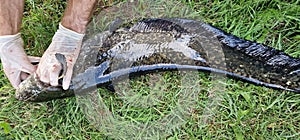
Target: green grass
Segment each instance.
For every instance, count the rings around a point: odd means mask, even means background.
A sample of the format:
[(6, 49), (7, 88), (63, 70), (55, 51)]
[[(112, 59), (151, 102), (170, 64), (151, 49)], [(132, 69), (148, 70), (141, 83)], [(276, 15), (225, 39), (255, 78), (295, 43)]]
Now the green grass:
[[(167, 139), (296, 139), (300, 139), (300, 94), (274, 90), (230, 79), (218, 81), (220, 86), (225, 86), (226, 90), (222, 92), (214, 91), (212, 77), (202, 74), (196, 75), (194, 81), (196, 86), (189, 88), (180, 83), (185, 77), (169, 72), (163, 74), (161, 79), (156, 75), (148, 75), (137, 78), (134, 82), (124, 82), (116, 85), (117, 93), (113, 94), (103, 89), (99, 89), (104, 103), (111, 109), (113, 114), (128, 122), (145, 123), (150, 123), (171, 113), (176, 106), (183, 93), (198, 93), (189, 116), (183, 125), (175, 127)], [(276, 48), (296, 57), (300, 58), (300, 0), (294, 0), (259, 0), (247, 1), (243, 0), (221, 1), (204, 0), (202, 1), (185, 1), (186, 5), (194, 8), (201, 20), (207, 22), (239, 37), (260, 42)], [(30, 103), (17, 101), (14, 97), (14, 90), (5, 77), (2, 69), (0, 69), (0, 139), (111, 139), (101, 131), (97, 130), (97, 125), (105, 122), (94, 124), (87, 119), (91, 116), (84, 113), (81, 106), (76, 102), (76, 98), (71, 98), (40, 103)], [(41, 56), (44, 51), (51, 42), (52, 36), (56, 30), (66, 3), (60, 0), (51, 1), (47, 0), (26, 0), (26, 6), (23, 21), (22, 32), (28, 54)], [(142, 104), (133, 99), (146, 100), (148, 104)], [(118, 130), (126, 132), (123, 127)], [(147, 95), (155, 95), (155, 98)]]

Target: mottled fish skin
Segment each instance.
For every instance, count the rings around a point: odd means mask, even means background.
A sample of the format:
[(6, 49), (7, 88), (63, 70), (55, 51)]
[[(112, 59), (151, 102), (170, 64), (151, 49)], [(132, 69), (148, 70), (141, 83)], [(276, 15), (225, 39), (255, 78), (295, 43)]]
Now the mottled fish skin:
[[(38, 102), (48, 101), (53, 99), (57, 99), (74, 96), (73, 90), (64, 90), (63, 91), (62, 86), (53, 87), (40, 81), (36, 75), (31, 75), (19, 85), (19, 87), (16, 91), (15, 97), (19, 100), (23, 101)], [(73, 87), (69, 88), (72, 89)]]
[[(98, 59), (100, 64), (110, 59), (114, 58), (115, 53), (112, 54), (112, 47), (121, 42), (127, 39), (132, 39), (136, 34), (148, 33), (149, 38), (144, 38), (144, 40), (151, 40), (149, 41), (142, 41), (150, 44), (153, 40), (151, 33), (155, 34), (158, 33), (162, 34), (167, 33), (163, 36), (155, 35), (163, 40), (168, 40), (167, 37), (169, 33), (175, 38), (185, 34), (193, 36), (196, 35), (196, 37), (190, 39), (194, 42), (200, 41), (197, 43), (190, 43), (188, 46), (198, 52), (205, 61), (184, 62), (175, 60), (178, 65), (178, 62), (182, 62), (182, 64), (186, 64), (198, 66), (205, 66), (225, 71), (227, 71), (226, 75), (230, 77), (249, 82), (258, 85), (277, 89), (281, 89), (296, 92), (300, 92), (300, 59), (291, 57), (283, 52), (268, 46), (251, 41), (241, 39), (233, 35), (227, 33), (213, 26), (198, 21), (176, 18), (171, 19), (148, 19), (141, 21), (134, 25), (128, 30), (133, 32), (114, 34), (106, 40), (100, 51)], [(166, 52), (161, 54), (157, 53), (150, 57), (138, 58), (134, 60), (134, 64), (140, 63), (140, 65), (148, 65), (162, 63), (173, 63), (159, 55), (171, 55)], [(211, 44), (209, 48), (199, 47), (204, 40), (206, 36), (208, 40), (218, 40), (219, 44), (212, 41), (203, 44)], [(223, 54), (223, 58), (217, 55), (211, 56), (213, 55), (208, 56), (205, 52), (209, 52), (213, 54)], [(119, 60), (120, 63), (133, 63), (123, 60)], [(179, 56), (180, 60), (184, 59), (184, 56)], [(115, 61), (110, 63), (118, 64), (119, 63)], [(127, 38), (122, 38), (125, 33)], [(174, 59), (172, 55), (167, 58), (172, 58)], [(219, 60), (226, 58), (225, 60), (221, 61)], [(220, 64), (221, 62), (226, 63), (221, 65)], [(127, 48), (119, 48), (123, 50)], [(201, 68), (195, 68), (196, 69), (201, 70)], [(109, 73), (112, 71), (108, 71), (105, 73)], [(138, 36), (142, 37), (143, 35)]]
[(251, 77), (260, 81), (271, 84), (279, 85), (283, 87), (283, 89), (291, 89), (289, 91), (300, 92), (300, 59), (292, 57), (288, 55), (283, 52), (270, 47), (265, 45), (250, 41), (241, 39), (235, 36), (229, 34), (225, 32), (210, 25), (206, 24), (205, 27), (209, 30), (214, 32), (217, 36), (219, 40), (223, 45), (224, 54), (226, 55), (226, 61), (227, 71), (233, 72), (246, 77)]
[[(73, 84), (68, 91), (63, 91), (60, 87), (52, 88), (47, 85), (42, 84), (33, 77), (24, 81), (16, 93), (16, 99), (30, 101), (45, 101), (74, 95), (72, 89), (83, 90), (92, 86), (104, 87), (112, 81), (126, 75), (138, 75), (159, 70), (166, 71), (164, 70), (189, 69), (213, 72), (224, 74), (230, 77), (263, 86), (300, 93), (300, 59), (294, 58), (282, 52), (270, 47), (251, 41), (241, 39), (233, 35), (227, 33), (217, 28), (205, 23), (193, 20), (176, 18), (168, 19), (146, 19), (134, 24), (131, 28), (123, 29), (115, 29), (109, 33), (105, 32), (95, 36), (95, 38), (84, 42), (83, 50), (88, 46), (96, 45), (101, 46), (97, 49), (98, 57), (95, 68), (92, 64), (94, 60), (89, 60), (85, 57), (79, 58), (80, 62), (80, 67), (85, 67), (86, 71), (81, 70), (73, 80)], [(91, 71), (97, 76), (95, 81), (91, 82), (91, 77), (85, 75)], [(105, 39), (102, 38), (104, 33), (107, 33)], [(87, 56), (88, 54), (82, 54), (82, 56)], [(85, 51), (81, 51), (84, 53), (91, 52)], [(139, 47), (129, 47), (139, 45)], [(94, 43), (99, 41), (100, 44)]]
[[(23, 101), (31, 101), (38, 102), (47, 101), (53, 99), (57, 99), (62, 98), (69, 97), (74, 95), (73, 91), (71, 90), (64, 91), (62, 88), (62, 79), (63, 77), (66, 73), (67, 68), (67, 64), (66, 59), (64, 55), (56, 52), (55, 56), (57, 60), (61, 63), (62, 67), (62, 69), (59, 75), (59, 82), (60, 86), (54, 87), (44, 83), (40, 81), (37, 75), (33, 75), (28, 78), (20, 84), (19, 88), (16, 91), (16, 98)], [(69, 88), (72, 89), (73, 87)]]

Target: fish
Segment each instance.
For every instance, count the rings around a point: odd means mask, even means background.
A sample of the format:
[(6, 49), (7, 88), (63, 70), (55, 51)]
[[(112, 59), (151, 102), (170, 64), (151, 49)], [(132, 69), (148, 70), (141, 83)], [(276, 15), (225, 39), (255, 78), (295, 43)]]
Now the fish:
[(300, 59), (289, 55), (272, 47), (252, 41), (239, 38), (220, 29), (209, 24), (196, 20), (180, 18), (146, 18), (131, 24), (117, 22), (118, 24), (109, 30), (97, 34), (83, 42), (80, 54), (74, 67), (74, 72), (72, 82), (68, 90), (63, 90), (61, 86), (53, 87), (39, 81), (37, 76), (33, 75), (21, 83), (19, 87), (16, 91), (16, 99), (24, 101), (38, 102), (73, 96), (77, 93), (85, 93), (93, 88), (106, 88), (111, 85), (113, 80), (125, 78), (128, 76), (138, 76), (149, 73), (154, 73), (160, 71), (189, 70), (193, 70), (216, 73), (225, 75), (231, 78), (274, 89), (300, 93)]

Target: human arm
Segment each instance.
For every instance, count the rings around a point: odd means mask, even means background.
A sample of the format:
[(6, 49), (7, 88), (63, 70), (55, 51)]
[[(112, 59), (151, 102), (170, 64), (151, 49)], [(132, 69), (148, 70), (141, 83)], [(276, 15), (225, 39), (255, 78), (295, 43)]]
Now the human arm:
[(23, 13), (24, 7), (24, 0), (12, 0), (14, 1), (8, 0), (2, 0), (0, 6), (0, 36), (9, 35), (14, 35), (20, 32), (22, 20)]
[(42, 82), (47, 83), (53, 86), (58, 86), (58, 82), (59, 74), (62, 69), (61, 63), (56, 59), (55, 54), (59, 53), (64, 55), (66, 59), (67, 67), (66, 73), (63, 77), (62, 85), (65, 90), (69, 88), (70, 83), (73, 71), (73, 67), (77, 59), (80, 49), (82, 41), (87, 25), (89, 22), (95, 5), (98, 0), (69, 0), (60, 25), (58, 30), (52, 38), (52, 42), (42, 57), (40, 63), (36, 72), (38, 76)]
[[(29, 74), (33, 74), (36, 69), (31, 63), (31, 58), (27, 57), (27, 56), (23, 48), (24, 44), (20, 34), (20, 31), (24, 6), (24, 0), (13, 0), (15, 1), (7, 0), (2, 0), (0, 6), (0, 56), (3, 69), (10, 82), (14, 88), (17, 88), (21, 81), (27, 78)], [(38, 59), (35, 60), (38, 61)]]

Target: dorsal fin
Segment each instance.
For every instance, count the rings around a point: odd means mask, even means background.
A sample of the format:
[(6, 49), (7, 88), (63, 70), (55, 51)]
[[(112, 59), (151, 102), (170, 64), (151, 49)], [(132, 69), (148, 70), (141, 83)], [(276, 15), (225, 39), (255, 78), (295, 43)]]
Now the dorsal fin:
[(150, 18), (152, 19), (147, 19), (140, 21), (134, 25), (130, 28), (130, 31), (137, 32), (169, 32), (182, 33), (187, 31), (182, 27), (180, 26), (179, 25), (167, 20), (156, 18)]

